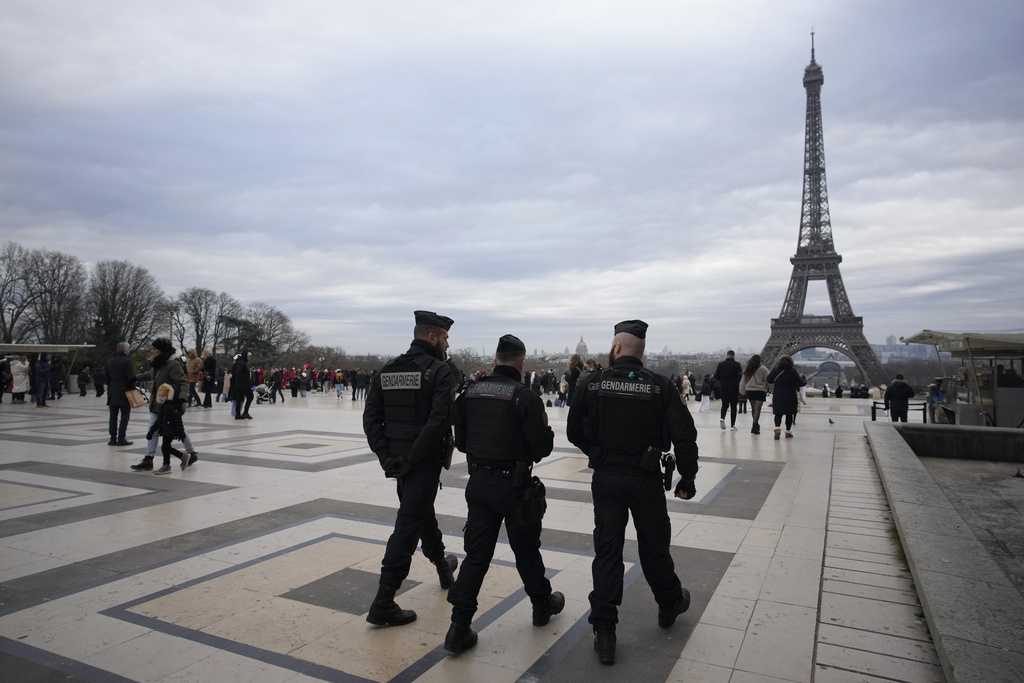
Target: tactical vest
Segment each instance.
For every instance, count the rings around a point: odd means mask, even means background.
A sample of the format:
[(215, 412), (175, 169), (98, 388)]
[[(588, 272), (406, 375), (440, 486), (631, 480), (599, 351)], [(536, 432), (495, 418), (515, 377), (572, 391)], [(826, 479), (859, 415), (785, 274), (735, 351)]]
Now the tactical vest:
[(486, 378), (469, 385), (462, 397), (464, 416), (466, 451), (474, 460), (508, 461), (529, 459), (520, 417), (515, 410), (515, 398), (524, 388), (520, 383), (513, 380)]
[(662, 449), (664, 440), (663, 429), (662, 387), (655, 380), (654, 373), (644, 368), (613, 368), (601, 371), (590, 383), (588, 390), (596, 395), (598, 425), (596, 437), (603, 453), (613, 456), (638, 457), (651, 445)]
[(430, 413), (433, 395), (433, 385), (436, 370), (442, 362), (426, 355), (414, 356), (403, 354), (384, 366), (379, 374), (382, 401), (384, 408), (384, 419), (385, 434), (398, 454), (402, 454), (418, 436)]

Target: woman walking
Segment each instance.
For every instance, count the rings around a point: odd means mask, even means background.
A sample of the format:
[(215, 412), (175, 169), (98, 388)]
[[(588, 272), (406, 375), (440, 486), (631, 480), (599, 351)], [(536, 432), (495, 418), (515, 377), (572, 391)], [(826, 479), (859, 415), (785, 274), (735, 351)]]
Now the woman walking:
[(36, 361), (33, 371), (33, 383), (32, 388), (36, 407), (49, 407), (46, 402), (50, 387), (49, 385), (50, 377), (50, 362), (46, 353), (41, 353)]
[(774, 440), (780, 439), (781, 424), (784, 417), (786, 430), (785, 434), (788, 439), (793, 437), (792, 431), (793, 421), (798, 409), (798, 396), (800, 387), (804, 385), (804, 381), (796, 371), (791, 356), (782, 356), (767, 377), (767, 382), (773, 386)]
[(766, 398), (769, 371), (761, 362), (761, 357), (755, 353), (748, 361), (744, 370), (739, 389), (741, 396), (745, 396), (749, 402), (752, 419), (751, 434), (760, 434), (759, 417)]

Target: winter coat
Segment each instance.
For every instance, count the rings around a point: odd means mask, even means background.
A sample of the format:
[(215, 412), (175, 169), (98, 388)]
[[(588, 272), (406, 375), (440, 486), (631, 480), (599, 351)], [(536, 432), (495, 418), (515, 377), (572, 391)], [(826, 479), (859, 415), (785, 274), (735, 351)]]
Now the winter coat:
[(189, 383), (198, 383), (203, 381), (203, 359), (196, 357), (190, 357), (186, 363), (186, 370), (187, 378)]
[(106, 362), (106, 373), (108, 381), (107, 405), (113, 407), (130, 407), (125, 392), (135, 387), (136, 376), (131, 359), (125, 353), (116, 353)]
[(204, 388), (204, 392), (212, 393), (216, 391), (217, 377), (217, 360), (211, 355), (203, 360)]
[(774, 385), (772, 402), (774, 415), (793, 415), (798, 412), (799, 390), (806, 383), (793, 367), (785, 368), (777, 366), (767, 375), (767, 382)]
[(147, 440), (156, 435), (169, 437), (173, 440), (183, 440), (185, 436), (185, 430), (182, 418), (183, 412), (181, 400), (168, 400), (158, 405), (157, 418), (147, 433)]
[(162, 355), (164, 362), (153, 365), (153, 381), (150, 395), (149, 410), (153, 413), (160, 413), (160, 405), (156, 403), (157, 390), (160, 385), (166, 383), (175, 387), (175, 398), (188, 397), (188, 390), (185, 375), (181, 364), (176, 358), (167, 358)]
[(252, 387), (252, 379), (247, 364), (243, 360), (238, 360), (233, 365), (231, 371), (230, 391), (229, 396), (232, 400), (237, 400), (244, 399)]
[(720, 396), (724, 398), (734, 399), (738, 396), (740, 380), (742, 376), (742, 367), (737, 361), (727, 358), (719, 363), (712, 378), (718, 382)]
[(908, 407), (909, 401), (915, 394), (913, 388), (903, 380), (896, 379), (886, 390), (884, 396), (884, 401), (889, 407), (898, 411), (906, 411)]
[(12, 384), (11, 393), (15, 394), (28, 392), (30, 387), (29, 368), (29, 363), (19, 360), (15, 360), (11, 362), (10, 369), (12, 377)]
[(747, 392), (758, 391), (766, 392), (768, 387), (767, 379), (769, 372), (765, 365), (760, 365), (748, 380), (745, 376), (740, 383), (740, 393), (746, 394)]

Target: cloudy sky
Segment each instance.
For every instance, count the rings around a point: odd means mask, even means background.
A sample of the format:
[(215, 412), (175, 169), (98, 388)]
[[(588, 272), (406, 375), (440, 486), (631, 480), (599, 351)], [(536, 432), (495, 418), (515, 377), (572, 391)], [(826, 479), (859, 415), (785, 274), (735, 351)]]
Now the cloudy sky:
[[(454, 316), (453, 346), (491, 347), (500, 333), (514, 331), (531, 347), (560, 350), (585, 335), (592, 348), (606, 346), (615, 320), (637, 317), (650, 321), (649, 347), (682, 351), (761, 347), (786, 290), (799, 224), (805, 96), (801, 81), (813, 25), (825, 78), (823, 109), (833, 227), (849, 294), (871, 340), (933, 328), (1024, 328), (1024, 5), (1017, 0), (977, 2), (604, 2), (273, 2), (62, 2), (5, 0), (0, 27), (0, 239), (74, 252), (87, 262), (124, 257), (150, 268), (169, 292), (199, 285), (278, 305), (318, 342), (354, 351), (397, 351), (409, 338), (412, 308), (429, 308)], [(825, 312), (824, 287), (811, 293), (810, 312)]]

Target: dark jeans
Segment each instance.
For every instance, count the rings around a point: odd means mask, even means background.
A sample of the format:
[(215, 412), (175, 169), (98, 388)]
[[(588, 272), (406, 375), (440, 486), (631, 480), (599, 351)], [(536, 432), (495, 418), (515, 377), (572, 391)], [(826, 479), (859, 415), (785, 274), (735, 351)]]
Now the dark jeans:
[(441, 465), (436, 459), (415, 465), (408, 474), (397, 480), (397, 491), (400, 503), (393, 532), (388, 540), (381, 568), (380, 588), (385, 598), (392, 599), (409, 573), (412, 557), (418, 545), (422, 540), (422, 553), (432, 562), (437, 562), (444, 558), (444, 545), (434, 510), (434, 503), (438, 489)]
[(622, 601), (624, 568), (623, 551), (626, 524), (632, 512), (637, 536), (639, 559), (645, 577), (659, 605), (669, 606), (682, 596), (682, 587), (674, 569), (674, 563), (669, 550), (671, 528), (661, 476), (635, 470), (600, 468), (594, 471), (591, 488), (594, 505), (595, 527), (594, 534), (595, 556), (592, 564), (593, 590), (589, 595), (591, 607), (590, 623), (602, 627), (615, 627), (618, 609)]
[(723, 395), (720, 412), (720, 418), (724, 420), (728, 409), (730, 413), (730, 425), (735, 427), (738, 403), (738, 397), (735, 395)]
[(894, 405), (890, 405), (890, 414), (892, 422), (899, 422), (908, 423), (908, 407), (906, 406), (898, 407)]
[(270, 394), (272, 403), (276, 403), (276, 397), (279, 395), (283, 404), (285, 401), (285, 396), (279, 384), (276, 383), (272, 385)]
[(793, 425), (795, 421), (795, 415), (791, 414), (785, 414), (784, 416), (780, 414), (774, 414), (774, 423), (777, 428), (781, 425), (783, 417), (785, 417), (785, 425), (787, 431), (791, 430)]
[(206, 390), (204, 399), (202, 404), (204, 408), (212, 408), (212, 392), (210, 390)]
[(126, 430), (129, 422), (131, 411), (130, 405), (122, 406), (113, 406), (108, 406), (109, 414), (109, 434), (111, 440), (123, 441), (126, 440)]
[(243, 399), (235, 399), (236, 407), (236, 416), (247, 415), (249, 414), (249, 409), (254, 397), (252, 390), (250, 389), (243, 395), (244, 399), (244, 409), (243, 407)]
[(456, 583), (449, 592), (448, 601), (453, 605), (452, 622), (469, 625), (478, 607), (477, 597), (490, 564), (503, 520), (505, 525), (510, 545), (515, 555), (517, 568), (527, 593), (534, 602), (547, 600), (551, 593), (551, 586), (545, 575), (545, 568), (540, 551), (541, 522), (527, 526), (518, 525), (508, 517), (519, 503), (523, 488), (512, 486), (511, 471), (504, 472), (488, 469), (480, 469), (473, 472), (466, 487), (465, 495), (468, 505), (468, 516), (464, 534), (465, 556)]
[(189, 383), (189, 392), (188, 403), (190, 407), (194, 401), (196, 405), (202, 405), (202, 400), (198, 393), (196, 389), (196, 383), (192, 382), (193, 383)]

